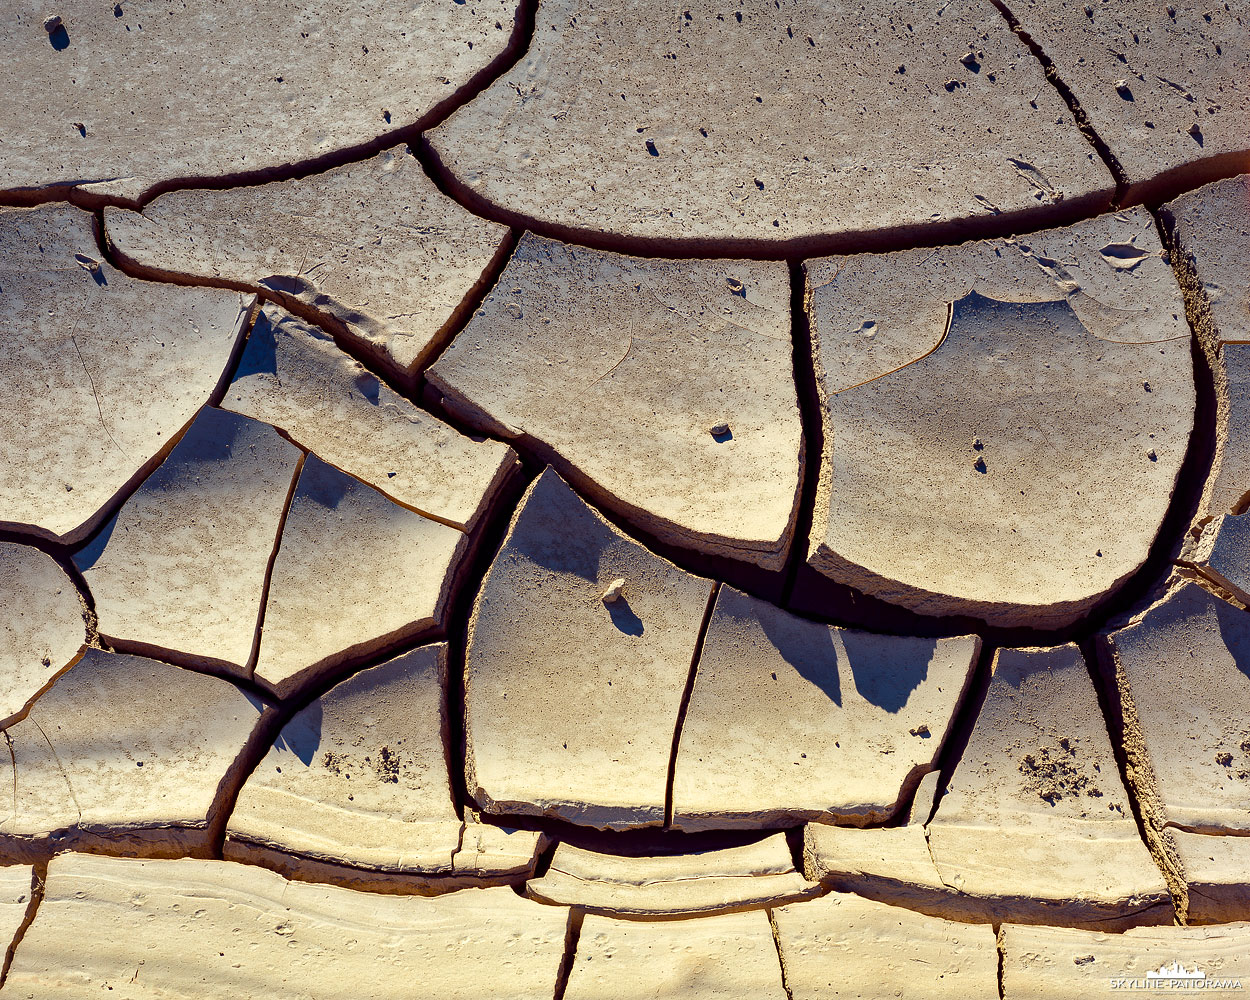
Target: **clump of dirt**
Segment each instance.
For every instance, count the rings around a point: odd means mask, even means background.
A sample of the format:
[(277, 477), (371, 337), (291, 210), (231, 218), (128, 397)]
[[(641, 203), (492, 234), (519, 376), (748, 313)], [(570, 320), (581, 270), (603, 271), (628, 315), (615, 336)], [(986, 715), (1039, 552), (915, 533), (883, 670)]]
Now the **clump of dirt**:
[(1103, 794), (1096, 781), (1082, 770), (1075, 745), (1069, 738), (1060, 738), (1057, 748), (1044, 747), (1021, 758), (1019, 771), (1024, 778), (1026, 789), (1036, 794), (1044, 801), (1053, 806), (1065, 798), (1077, 798), (1083, 796), (1100, 798)]

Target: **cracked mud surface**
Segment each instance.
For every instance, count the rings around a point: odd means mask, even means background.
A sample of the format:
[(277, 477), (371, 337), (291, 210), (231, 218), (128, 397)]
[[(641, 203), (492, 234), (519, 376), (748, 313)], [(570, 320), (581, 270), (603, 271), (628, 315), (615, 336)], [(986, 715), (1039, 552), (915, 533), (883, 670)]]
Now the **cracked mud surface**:
[(0, 996), (573, 998), (1090, 997), (1109, 989), (1236, 988), (1250, 977), (1250, 150), (1245, 131), (1250, 8), (1147, 4), (992, 2), (862, 7), (826, 0), (665, 9), (558, 0), (413, 5), (122, 3), (0, 6), (9, 49), (0, 70), (0, 355), (11, 390), (0, 417), (0, 816)]

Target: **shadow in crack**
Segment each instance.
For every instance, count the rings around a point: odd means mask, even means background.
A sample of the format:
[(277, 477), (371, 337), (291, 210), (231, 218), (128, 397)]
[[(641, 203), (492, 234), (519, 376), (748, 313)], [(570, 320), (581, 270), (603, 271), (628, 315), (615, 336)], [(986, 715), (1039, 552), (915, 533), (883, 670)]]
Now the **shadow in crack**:
[(282, 730), (274, 741), (274, 748), (291, 751), (304, 765), (310, 765), (320, 746), (322, 717), (322, 708), (319, 700), (315, 700), (293, 717)]

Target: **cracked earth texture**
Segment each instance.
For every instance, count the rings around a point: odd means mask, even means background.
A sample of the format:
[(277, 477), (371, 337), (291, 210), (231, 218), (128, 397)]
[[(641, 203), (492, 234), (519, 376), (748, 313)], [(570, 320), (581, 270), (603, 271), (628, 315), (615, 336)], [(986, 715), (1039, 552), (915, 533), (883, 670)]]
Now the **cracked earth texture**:
[(0, 728), (12, 770), (0, 797), (0, 996), (399, 998), (1085, 998), (1130, 991), (1236, 993), (1250, 982), (1250, 3), (758, 0), (671, 6), (566, 0), (0, 2), (0, 365), (10, 390), (0, 411)]

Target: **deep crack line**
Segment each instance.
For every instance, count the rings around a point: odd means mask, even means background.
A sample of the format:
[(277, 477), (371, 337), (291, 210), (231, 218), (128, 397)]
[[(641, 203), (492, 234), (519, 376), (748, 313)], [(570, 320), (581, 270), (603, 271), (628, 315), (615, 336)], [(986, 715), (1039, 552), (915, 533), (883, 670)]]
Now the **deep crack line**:
[(668, 831), (672, 828), (674, 808), (674, 784), (681, 737), (689, 705), (697, 679), (698, 667), (721, 584), (714, 581), (710, 592), (695, 643), (685, 687), (679, 705), (671, 748), (666, 780), (663, 830)]
[(1056, 66), (1040, 45), (1023, 27), (1020, 21), (1003, 0), (991, 0), (995, 7), (1003, 16), (1011, 30), (1028, 49), (1041, 65), (1046, 79), (1061, 97), (1074, 117), (1079, 130), (1094, 149), (1110, 173), (1116, 185), (1116, 190), (1111, 206), (1112, 210), (1119, 209), (1129, 186), (1127, 176), (1117, 157), (1097, 132), (1073, 91), (1060, 76)]

